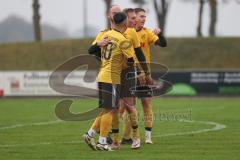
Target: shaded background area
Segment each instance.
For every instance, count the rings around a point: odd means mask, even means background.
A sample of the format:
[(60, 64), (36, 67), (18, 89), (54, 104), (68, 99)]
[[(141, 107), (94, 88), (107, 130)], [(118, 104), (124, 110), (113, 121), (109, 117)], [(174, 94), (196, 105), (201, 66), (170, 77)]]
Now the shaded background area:
[[(74, 38), (93, 37), (101, 30), (107, 27), (107, 22), (105, 14), (108, 7), (112, 4), (119, 4), (122, 8), (131, 7), (144, 7), (147, 11), (147, 19), (146, 26), (152, 28), (159, 26), (159, 27), (164, 30), (167, 37), (191, 37), (202, 36), (206, 37), (210, 36), (227, 36), (236, 37), (240, 36), (240, 21), (238, 21), (236, 15), (240, 15), (240, 6), (238, 0), (153, 0), (149, 1), (143, 0), (71, 0), (71, 3), (67, 0), (38, 0), (39, 7), (32, 7), (36, 0), (10, 0), (8, 1), (0, 0), (2, 10), (0, 16), (0, 43), (13, 42), (30, 41), (34, 41), (33, 24), (34, 16), (37, 12), (39, 15), (39, 24), (42, 31), (42, 36), (43, 40)], [(215, 31), (212, 35), (210, 33), (210, 27)]]
[[(164, 48), (160, 48), (155, 46), (151, 46), (151, 58), (153, 62), (160, 63), (170, 69), (169, 73), (165, 78), (174, 84), (175, 93), (185, 94), (191, 90), (191, 95), (197, 95), (198, 90), (214, 93), (235, 93), (240, 94), (240, 75), (239, 71), (240, 65), (239, 61), (240, 57), (240, 22), (237, 17), (240, 13), (240, 4), (239, 0), (132, 0), (53, 0), (10, 0), (8, 1), (0, 0), (3, 8), (0, 15), (0, 95), (4, 93), (6, 87), (9, 94), (21, 94), (25, 88), (25, 92), (30, 93), (34, 90), (37, 95), (45, 88), (47, 94), (50, 89), (48, 85), (48, 76), (52, 70), (69, 59), (78, 55), (87, 54), (87, 49), (99, 31), (103, 30), (108, 27), (109, 23), (106, 16), (107, 11), (111, 5), (118, 4), (121, 8), (132, 7), (142, 7), (146, 9), (147, 13), (146, 27), (152, 28), (159, 27), (168, 39), (168, 47)], [(36, 75), (35, 74), (42, 76), (44, 80), (40, 82), (37, 76), (34, 80), (27, 80), (25, 75)], [(161, 74), (153, 73), (157, 80), (161, 81)], [(74, 82), (79, 83), (76, 76)], [(38, 87), (25, 87), (33, 85)], [(44, 71), (44, 73), (37, 73), (40, 71)], [(212, 91), (208, 90), (214, 86)], [(19, 74), (16, 78), (14, 74)]]
[[(230, 69), (239, 69), (240, 65), (239, 61), (240, 57), (240, 38), (197, 38), (199, 39), (191, 38), (168, 38), (168, 48), (161, 48), (152, 46), (151, 51), (151, 60), (166, 65), (171, 70), (192, 69), (190, 70), (199, 69), (219, 69), (223, 70)], [(0, 69), (5, 71), (10, 70), (53, 70), (59, 65), (71, 58), (71, 57), (83, 54), (88, 54), (87, 50), (93, 39), (80, 39), (78, 40), (65, 40), (37, 43), (26, 43), (10, 44), (0, 45)]]

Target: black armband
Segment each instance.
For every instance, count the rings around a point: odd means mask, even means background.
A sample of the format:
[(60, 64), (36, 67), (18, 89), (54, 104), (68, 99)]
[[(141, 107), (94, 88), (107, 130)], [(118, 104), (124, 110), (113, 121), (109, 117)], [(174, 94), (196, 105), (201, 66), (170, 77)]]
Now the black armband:
[(146, 75), (149, 75), (150, 74), (149, 71), (146, 61), (144, 54), (141, 48), (141, 47), (133, 49), (135, 50), (135, 54), (137, 58), (140, 63), (140, 64)]
[(141, 74), (141, 70), (137, 65), (136, 68), (137, 75), (140, 75)]
[(141, 48), (141, 47), (137, 48), (134, 48), (135, 52), (135, 54), (139, 62), (144, 62), (145, 64), (146, 60), (144, 54)]
[(90, 47), (88, 50), (88, 52), (89, 54), (95, 56), (99, 61), (101, 58), (101, 48), (96, 44), (98, 43), (95, 44), (91, 46)]
[(167, 46), (167, 42), (165, 37), (164, 36), (162, 32), (158, 34), (158, 38), (160, 38), (154, 43), (157, 45), (161, 46), (162, 47), (166, 47)]
[(129, 58), (127, 60), (127, 65), (130, 67), (134, 66), (134, 61), (133, 57)]

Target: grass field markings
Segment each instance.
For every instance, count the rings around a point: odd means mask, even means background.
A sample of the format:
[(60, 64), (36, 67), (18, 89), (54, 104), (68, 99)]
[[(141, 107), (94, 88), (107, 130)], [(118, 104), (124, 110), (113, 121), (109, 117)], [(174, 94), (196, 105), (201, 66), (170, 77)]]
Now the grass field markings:
[[(177, 112), (181, 112), (184, 110), (182, 109), (175, 109), (177, 108), (168, 109), (168, 107), (163, 107), (159, 109), (164, 111), (168, 112), (166, 111)], [(209, 110), (221, 110), (226, 108), (226, 106), (215, 106), (211, 107), (205, 107)], [(191, 106), (185, 109), (191, 109), (195, 111), (200, 111), (198, 110), (202, 111), (204, 109), (197, 107), (191, 107)], [(176, 107), (175, 105), (174, 107)]]
[[(206, 107), (206, 109), (211, 110), (222, 110), (226, 108), (225, 106), (213, 106), (211, 107)], [(204, 109), (197, 107), (199, 108), (194, 108), (195, 112), (197, 110), (198, 112), (198, 110), (202, 111)]]
[(0, 148), (16, 147), (21, 147), (23, 146), (28, 147), (41, 145), (45, 145), (60, 144), (76, 144), (83, 143), (83, 141), (68, 141), (64, 142), (44, 142), (29, 144), (8, 144), (0, 145)]
[(40, 122), (32, 123), (18, 124), (13, 125), (9, 126), (1, 127), (0, 130), (4, 130), (17, 128), (29, 126), (36, 126), (47, 125), (59, 123), (64, 122), (60, 120), (55, 120), (53, 121)]
[[(177, 136), (186, 135), (197, 134), (204, 133), (212, 131), (218, 131), (223, 129), (226, 128), (226, 125), (215, 122), (207, 121), (192, 121), (184, 120), (180, 122), (192, 123), (196, 123), (209, 125), (213, 125), (215, 127), (208, 129), (202, 129), (194, 131), (182, 132), (177, 133), (173, 133), (158, 135), (153, 135), (153, 137), (164, 137)], [(68, 141), (64, 142), (45, 142), (30, 144), (10, 144), (0, 145), (0, 148), (16, 147), (23, 146), (28, 147), (42, 145), (62, 144), (78, 144), (84, 142), (82, 141)], [(37, 123), (33, 123), (30, 125), (40, 125), (53, 124), (61, 122), (62, 121), (56, 120), (58, 121), (41, 122)], [(29, 127), (29, 124), (28, 125)]]
[(197, 123), (202, 124), (211, 125), (215, 126), (213, 128), (205, 129), (198, 130), (194, 131), (183, 132), (177, 133), (172, 133), (160, 135), (153, 135), (153, 137), (162, 137), (177, 136), (186, 135), (197, 134), (213, 131), (218, 131), (223, 129), (226, 128), (226, 125), (214, 122), (206, 121), (197, 121), (191, 120), (193, 121), (184, 120), (181, 122), (193, 123)]

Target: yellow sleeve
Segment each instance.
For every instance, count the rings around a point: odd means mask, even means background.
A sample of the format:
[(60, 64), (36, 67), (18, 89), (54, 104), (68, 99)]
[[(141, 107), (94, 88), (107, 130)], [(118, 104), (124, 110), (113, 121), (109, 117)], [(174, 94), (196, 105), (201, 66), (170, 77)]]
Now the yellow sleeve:
[(96, 44), (97, 42), (102, 40), (103, 37), (105, 32), (100, 32), (92, 43), (92, 45)]
[(119, 45), (120, 45), (120, 48), (124, 56), (126, 56), (126, 58), (130, 58), (134, 56), (133, 55), (132, 53), (134, 53), (133, 49), (132, 44), (129, 40), (125, 40), (121, 41)]
[(154, 34), (152, 30), (149, 29), (147, 30), (148, 34), (148, 40), (150, 44), (153, 44), (154, 43), (159, 39), (157, 35)]
[(133, 47), (133, 48), (137, 48), (141, 47), (140, 42), (140, 40), (137, 33), (135, 29), (132, 29), (131, 36)]

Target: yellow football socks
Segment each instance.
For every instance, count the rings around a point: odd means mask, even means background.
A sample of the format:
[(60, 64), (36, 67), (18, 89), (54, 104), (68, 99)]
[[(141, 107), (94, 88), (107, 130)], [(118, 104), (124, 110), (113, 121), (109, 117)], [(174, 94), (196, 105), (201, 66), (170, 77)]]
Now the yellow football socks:
[(114, 110), (113, 114), (112, 127), (112, 137), (113, 143), (119, 143), (119, 117), (118, 110)]
[(143, 107), (144, 115), (144, 120), (145, 128), (146, 130), (150, 130), (150, 132), (153, 124), (153, 114), (152, 107), (150, 104), (149, 106), (145, 106)]
[(112, 124), (113, 114), (113, 112), (108, 110), (107, 110), (102, 114), (101, 118), (100, 129), (100, 136), (103, 137), (107, 137), (108, 134)]
[(132, 129), (131, 124), (130, 115), (126, 112), (125, 111), (123, 118), (125, 127), (124, 125), (124, 131), (123, 138), (126, 139), (130, 139), (131, 137), (131, 133)]
[(138, 122), (137, 112), (135, 108), (134, 110), (131, 114), (130, 112), (130, 118), (133, 134), (133, 138), (140, 138), (140, 135), (138, 127), (138, 123), (137, 120)]

